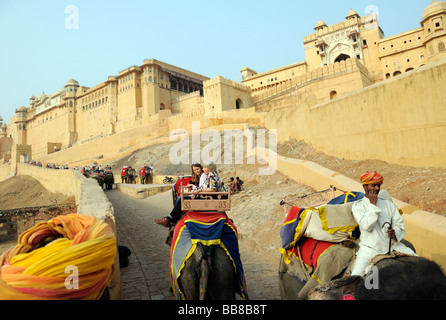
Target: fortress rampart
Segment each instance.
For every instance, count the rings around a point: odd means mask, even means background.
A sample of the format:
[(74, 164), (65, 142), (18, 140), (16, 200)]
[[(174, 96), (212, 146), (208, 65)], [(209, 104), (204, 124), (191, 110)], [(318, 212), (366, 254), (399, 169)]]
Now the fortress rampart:
[(316, 149), (333, 156), (356, 160), (371, 159), (379, 159), (392, 163), (410, 166), (429, 166), (446, 168), (446, 112), (444, 96), (446, 89), (446, 58), (396, 78), (384, 81), (321, 104), (317, 104), (317, 96), (309, 95), (302, 103), (268, 111), (265, 121), (267, 129), (278, 129), (278, 141), (284, 141), (294, 138), (311, 143)]

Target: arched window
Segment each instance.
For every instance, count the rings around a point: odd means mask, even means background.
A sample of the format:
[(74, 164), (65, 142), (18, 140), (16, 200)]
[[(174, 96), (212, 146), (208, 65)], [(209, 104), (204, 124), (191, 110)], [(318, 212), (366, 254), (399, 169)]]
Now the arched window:
[(405, 72), (408, 72), (414, 70), (414, 68), (410, 67), (412, 68), (408, 68)]
[(334, 90), (330, 92), (330, 100), (335, 99), (337, 96), (337, 92)]
[(401, 75), (401, 72), (399, 71), (395, 71), (393, 74), (394, 77)]
[(390, 79), (391, 77), (390, 73), (387, 73), (386, 75), (386, 79)]

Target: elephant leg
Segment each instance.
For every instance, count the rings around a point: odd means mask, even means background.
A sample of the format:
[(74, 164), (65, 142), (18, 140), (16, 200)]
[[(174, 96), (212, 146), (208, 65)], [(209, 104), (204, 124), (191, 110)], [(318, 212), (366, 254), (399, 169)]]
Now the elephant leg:
[(186, 300), (199, 300), (199, 270), (197, 269), (197, 265), (201, 255), (196, 249), (195, 253), (187, 260), (179, 278), (179, 285), (180, 289), (184, 296)]

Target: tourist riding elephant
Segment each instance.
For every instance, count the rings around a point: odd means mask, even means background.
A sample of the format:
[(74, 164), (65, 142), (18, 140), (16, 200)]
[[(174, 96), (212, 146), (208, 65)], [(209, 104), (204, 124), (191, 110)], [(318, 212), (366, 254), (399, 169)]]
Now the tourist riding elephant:
[(309, 292), (308, 297), (309, 300), (343, 300), (347, 299), (352, 300), (446, 300), (446, 278), (440, 267), (434, 262), (421, 257), (399, 254), (387, 258), (379, 257), (374, 265), (375, 269), (373, 269), (363, 277), (359, 276), (352, 276), (332, 281), (328, 283), (318, 286)]
[(199, 245), (191, 257), (187, 260), (179, 278), (179, 286), (184, 295), (185, 300), (235, 300), (235, 294), (240, 292), (237, 277), (234, 270), (233, 263), (224, 250), (218, 245), (209, 246)]

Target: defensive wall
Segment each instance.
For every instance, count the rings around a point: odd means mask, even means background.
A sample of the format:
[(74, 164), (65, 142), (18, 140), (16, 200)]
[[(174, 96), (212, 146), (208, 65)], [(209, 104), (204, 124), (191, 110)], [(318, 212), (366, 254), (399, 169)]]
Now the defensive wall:
[[(405, 239), (411, 242), (415, 247), (418, 255), (434, 261), (440, 265), (446, 273), (446, 217), (440, 216), (423, 210), (392, 197), (392, 199), (396, 206), (403, 211), (403, 219), (405, 223), (406, 231)], [(284, 157), (277, 154), (270, 150), (257, 147), (252, 151), (257, 153), (258, 158), (264, 156), (267, 163), (274, 163), (268, 159), (272, 156), (277, 157), (277, 171), (289, 177), (299, 183), (310, 186), (317, 190), (325, 190), (332, 186), (344, 191), (352, 191), (363, 192), (363, 188), (361, 184), (339, 173), (326, 168), (314, 162)], [(341, 191), (337, 190), (337, 195), (341, 195)]]
[[(106, 222), (112, 229), (116, 236), (116, 228), (113, 207), (104, 193), (98, 184), (96, 180), (85, 178), (79, 171), (71, 170), (57, 170), (49, 169), (18, 163), (17, 166), (17, 175), (25, 175), (30, 176), (37, 180), (49, 191), (55, 193), (60, 193), (69, 196), (74, 196), (77, 207), (77, 213), (82, 215), (93, 216), (102, 221)], [(108, 287), (109, 291), (110, 299), (115, 300), (122, 300), (122, 287), (118, 251), (117, 249), (114, 265), (115, 272), (114, 277)]]
[(299, 104), (269, 111), (264, 122), (267, 129), (277, 129), (278, 142), (293, 138), (311, 143), (316, 149), (329, 155), (357, 160), (378, 159), (397, 164), (412, 166), (426, 166), (446, 168), (446, 107), (444, 93), (446, 89), (446, 58), (394, 78), (390, 79), (318, 105), (316, 96), (309, 95), (307, 99)]
[(310, 94), (314, 94), (317, 98), (317, 104), (322, 103), (339, 96), (343, 96), (353, 91), (361, 89), (372, 84), (372, 77), (367, 70), (359, 60), (353, 58), (318, 68), (296, 76), (278, 84), (271, 85), (269, 89), (264, 89), (260, 93), (253, 95), (253, 102), (257, 111), (269, 111), (276, 108), (286, 106), (296, 105), (301, 102)]

